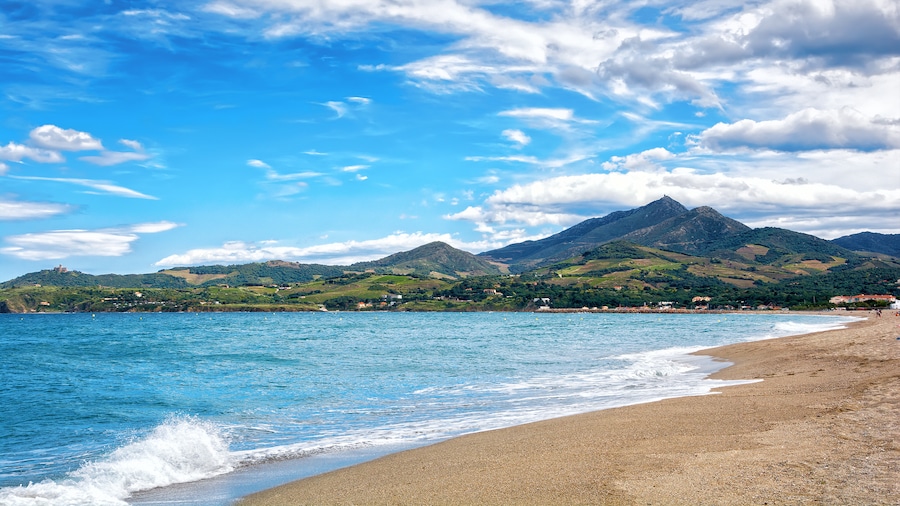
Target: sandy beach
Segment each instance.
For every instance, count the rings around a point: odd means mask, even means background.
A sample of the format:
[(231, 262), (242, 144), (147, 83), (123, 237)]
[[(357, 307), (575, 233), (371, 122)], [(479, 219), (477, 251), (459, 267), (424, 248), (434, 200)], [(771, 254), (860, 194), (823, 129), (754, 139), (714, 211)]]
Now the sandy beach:
[(713, 375), (718, 378), (763, 380), (748, 384), (723, 388), (717, 394), (668, 400), (566, 417), (504, 429), (468, 435), (278, 487), (246, 498), (241, 506), (409, 504), (413, 505), (724, 504), (747, 505), (829, 504), (900, 505), (900, 320), (888, 311), (840, 330), (726, 346), (703, 352), (735, 364)]

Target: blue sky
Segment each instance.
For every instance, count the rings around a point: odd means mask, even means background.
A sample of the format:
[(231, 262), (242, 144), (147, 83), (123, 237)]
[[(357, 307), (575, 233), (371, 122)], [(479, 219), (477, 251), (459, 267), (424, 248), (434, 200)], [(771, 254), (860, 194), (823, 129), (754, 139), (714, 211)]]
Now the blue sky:
[(438, 239), (475, 253), (557, 232), (584, 219), (640, 206), (668, 194), (688, 207), (708, 205), (753, 227), (776, 226), (829, 238), (864, 231), (900, 234), (900, 8), (894, 0), (658, 1), (301, 0), (163, 1), (0, 1), (0, 280), (60, 264), (89, 273), (145, 273), (174, 266), (242, 263), (272, 259), (335, 264), (378, 258)]

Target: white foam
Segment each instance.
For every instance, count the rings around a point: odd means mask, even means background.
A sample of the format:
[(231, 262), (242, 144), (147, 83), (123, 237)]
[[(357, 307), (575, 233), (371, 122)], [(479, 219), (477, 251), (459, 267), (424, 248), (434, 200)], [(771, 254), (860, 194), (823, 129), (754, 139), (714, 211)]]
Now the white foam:
[(102, 460), (88, 463), (58, 481), (48, 480), (23, 486), (0, 489), (0, 506), (33, 506), (126, 505), (125, 499), (135, 492), (180, 483), (196, 481), (233, 471), (232, 459), (226, 441), (215, 425), (189, 417), (173, 417), (154, 429), (147, 435), (119, 448)]

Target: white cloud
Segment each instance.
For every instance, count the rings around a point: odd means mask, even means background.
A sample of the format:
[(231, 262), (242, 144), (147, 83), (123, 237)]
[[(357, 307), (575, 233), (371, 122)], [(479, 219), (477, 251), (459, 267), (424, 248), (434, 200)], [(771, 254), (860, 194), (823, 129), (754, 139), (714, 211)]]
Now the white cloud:
[(654, 170), (659, 167), (655, 162), (673, 159), (676, 155), (663, 148), (654, 148), (640, 153), (623, 156), (612, 156), (609, 161), (605, 162), (601, 165), (603, 169), (610, 171), (619, 170)]
[(22, 220), (43, 219), (70, 212), (72, 207), (62, 204), (34, 202), (0, 199), (0, 220)]
[(369, 167), (369, 165), (349, 165), (351, 166), (346, 166), (341, 168), (341, 171), (346, 172), (356, 172), (370, 168)]
[(104, 151), (97, 155), (79, 157), (82, 160), (96, 165), (105, 166), (110, 166), (133, 161), (143, 161), (151, 158), (151, 155), (139, 152), (126, 152)]
[[(265, 171), (265, 177), (267, 181), (276, 182), (287, 182), (323, 176), (323, 173), (308, 171), (293, 173), (282, 174), (273, 169), (270, 165), (263, 161), (256, 159), (251, 159), (247, 161), (247, 165), (251, 167), (261, 169)], [(305, 183), (301, 186), (305, 187)]]
[(5, 146), (0, 146), (0, 160), (18, 162), (26, 158), (39, 163), (61, 163), (65, 161), (59, 152), (51, 150), (42, 149), (10, 142)]
[(252, 159), (247, 161), (247, 165), (255, 168), (270, 169), (271, 169), (271, 166), (264, 162), (260, 160), (256, 159)]
[(600, 202), (615, 202), (630, 205), (643, 205), (666, 194), (688, 205), (707, 205), (724, 209), (737, 207), (763, 209), (772, 207), (791, 208), (826, 207), (836, 212), (848, 208), (895, 209), (900, 198), (900, 189), (859, 191), (832, 184), (810, 183), (801, 188), (767, 179), (748, 177), (736, 177), (721, 173), (705, 174), (689, 168), (677, 168), (672, 170), (646, 171), (556, 177), (516, 186), (496, 192), (485, 201), (492, 205), (556, 206)]
[(518, 108), (516, 109), (508, 110), (498, 113), (499, 116), (504, 116), (520, 118), (551, 120), (563, 122), (575, 121), (574, 110), (565, 108)]
[(327, 107), (335, 112), (337, 118), (342, 118), (347, 112), (347, 108), (345, 103), (338, 101), (329, 101), (321, 105)]
[(832, 149), (850, 149), (864, 151), (900, 148), (900, 126), (886, 122), (879, 122), (874, 118), (868, 118), (848, 107), (837, 110), (822, 110), (809, 108), (791, 114), (781, 120), (757, 121), (746, 119), (731, 124), (719, 123), (699, 134), (694, 140), (700, 147), (718, 152), (725, 152), (744, 149), (767, 149), (779, 151), (798, 151)]
[(517, 129), (506, 129), (501, 132), (501, 135), (505, 138), (513, 142), (517, 143), (519, 147), (527, 145), (531, 142), (531, 138), (526, 134), (522, 131)]
[(131, 244), (140, 238), (140, 234), (155, 233), (169, 230), (179, 225), (166, 221), (154, 223), (145, 223), (116, 228), (93, 230), (59, 230), (10, 236), (5, 238), (5, 242), (11, 245), (0, 249), (0, 253), (26, 260), (54, 260), (77, 256), (93, 256), (114, 257), (126, 255), (131, 252)]
[(873, 220), (871, 214), (861, 213), (856, 213), (840, 216), (830, 216), (817, 213), (796, 213), (783, 214), (769, 215), (757, 217), (750, 217), (741, 221), (752, 228), (767, 227), (775, 227), (807, 233), (825, 239), (833, 239), (843, 236), (866, 231), (887, 234), (900, 234), (900, 220)]
[(179, 224), (164, 220), (164, 221), (144, 223), (129, 226), (124, 228), (124, 230), (128, 230), (132, 232), (141, 234), (156, 233), (167, 231), (171, 230), (180, 226)]
[(135, 151), (143, 151), (143, 145), (139, 141), (126, 139), (119, 139), (119, 143)]
[(370, 240), (337, 242), (304, 247), (278, 246), (277, 242), (255, 243), (236, 241), (225, 243), (221, 247), (192, 249), (185, 253), (170, 255), (154, 264), (161, 267), (209, 264), (224, 264), (258, 262), (277, 259), (310, 263), (322, 263), (336, 265), (347, 265), (355, 262), (373, 260), (398, 252), (412, 249), (434, 241), (441, 241), (458, 248), (470, 251), (482, 251), (483, 243), (466, 243), (458, 240), (448, 234), (396, 232), (385, 237)]
[(555, 159), (541, 159), (534, 156), (517, 155), (505, 156), (493, 156), (489, 157), (483, 156), (472, 156), (464, 157), (466, 161), (480, 162), (487, 161), (512, 162), (533, 165), (545, 168), (555, 169), (590, 158), (590, 155), (574, 153), (565, 158)]
[(54, 125), (44, 125), (33, 129), (30, 133), (30, 141), (39, 147), (53, 150), (66, 151), (103, 150), (101, 141), (92, 137), (89, 133), (77, 131), (72, 129), (63, 129)]
[(577, 214), (555, 211), (549, 206), (544, 207), (524, 205), (492, 205), (487, 208), (479, 206), (470, 206), (460, 212), (443, 216), (444, 219), (459, 221), (471, 221), (481, 225), (492, 224), (505, 224), (509, 223), (524, 224), (530, 226), (549, 225), (572, 225), (586, 218)]
[(359, 181), (364, 181), (368, 179), (368, 176), (367, 176), (360, 174), (356, 174), (356, 179)]
[(158, 198), (105, 181), (71, 178), (52, 178), (42, 177), (14, 176), (15, 179), (26, 180), (55, 182), (83, 186), (102, 193), (121, 197), (154, 200), (158, 200)]
[(369, 98), (361, 97), (352, 96), (354, 97), (347, 97), (347, 100), (361, 105), (368, 105), (373, 101)]
[(223, 15), (234, 18), (243, 19), (254, 19), (260, 17), (262, 13), (257, 6), (241, 7), (230, 2), (214, 1), (208, 3), (203, 6), (203, 10), (214, 13)]

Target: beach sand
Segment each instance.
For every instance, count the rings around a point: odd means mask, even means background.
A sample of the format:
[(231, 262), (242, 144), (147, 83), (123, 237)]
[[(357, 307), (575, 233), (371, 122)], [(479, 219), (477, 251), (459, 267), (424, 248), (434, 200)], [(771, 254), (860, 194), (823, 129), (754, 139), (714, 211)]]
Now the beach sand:
[(730, 504), (742, 505), (845, 504), (900, 504), (900, 318), (889, 313), (850, 325), (849, 329), (725, 346), (702, 352), (734, 363), (713, 376), (722, 379), (759, 379), (763, 381), (719, 389), (719, 394), (668, 400), (554, 419), (505, 429), (472, 434), (281, 486), (246, 498), (241, 506), (406, 504), (411, 505)]

